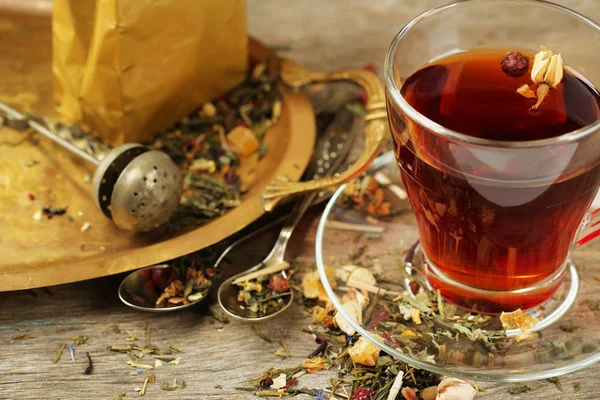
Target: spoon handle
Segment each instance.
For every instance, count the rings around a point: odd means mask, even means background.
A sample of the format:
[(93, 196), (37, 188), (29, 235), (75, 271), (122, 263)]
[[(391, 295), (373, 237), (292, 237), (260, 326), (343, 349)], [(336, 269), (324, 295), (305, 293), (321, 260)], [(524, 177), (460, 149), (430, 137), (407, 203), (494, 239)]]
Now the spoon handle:
[[(305, 175), (306, 179), (316, 179), (334, 173), (339, 167), (348, 154), (354, 139), (351, 135), (357, 131), (352, 129), (355, 120), (355, 115), (347, 109), (339, 112), (335, 118), (327, 128), (323, 134), (316, 147), (313, 158)], [(319, 192), (310, 192), (295, 200), (294, 207), (284, 225), (271, 252), (264, 261), (265, 264), (279, 263), (284, 261), (284, 254), (289, 240), (294, 230), (306, 211), (313, 203)]]
[[(21, 128), (25, 129), (29, 127), (33, 129), (58, 145), (95, 165), (99, 165), (99, 161), (94, 157), (70, 143), (53, 134), (52, 132), (40, 123), (5, 104), (0, 102), (0, 111), (7, 115), (7, 126), (15, 128)], [(14, 125), (16, 124), (20, 124), (20, 126)]]

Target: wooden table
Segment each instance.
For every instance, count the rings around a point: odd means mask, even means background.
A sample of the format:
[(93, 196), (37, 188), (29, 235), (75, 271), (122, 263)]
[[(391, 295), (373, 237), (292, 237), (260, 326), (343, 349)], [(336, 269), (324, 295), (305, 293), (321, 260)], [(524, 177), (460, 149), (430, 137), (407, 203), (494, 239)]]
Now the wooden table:
[[(194, 309), (166, 315), (146, 314), (129, 309), (121, 304), (115, 294), (122, 275), (108, 278), (51, 288), (52, 295), (40, 290), (35, 291), (36, 297), (29, 293), (12, 293), (6, 300), (0, 294), (0, 399), (111, 399), (117, 392), (127, 392), (127, 398), (138, 396), (133, 389), (142, 385), (144, 375), (132, 376), (127, 355), (107, 351), (107, 344), (126, 344), (125, 338), (135, 334), (143, 342), (146, 326), (150, 329), (153, 343), (161, 347), (176, 346), (183, 350), (180, 365), (167, 365), (156, 370), (158, 380), (184, 379), (188, 385), (185, 389), (169, 392), (160, 390), (156, 384), (149, 387), (144, 398), (153, 399), (163, 398), (195, 400), (255, 399), (251, 394), (234, 390), (267, 368), (299, 365), (316, 346), (310, 335), (302, 332), (310, 321), (299, 306), (294, 306), (284, 316), (254, 325), (231, 321), (223, 326), (208, 315), (208, 302)], [(279, 47), (284, 55), (309, 67), (331, 69), (345, 67), (360, 67), (371, 62), (381, 68), (384, 54), (393, 34), (411, 17), (439, 2), (434, 0), (381, 0), (365, 2), (307, 0), (300, 2), (282, 2), (274, 0), (249, 0), (249, 25), (251, 33), (268, 44)], [(519, 398), (586, 399), (600, 398), (595, 378), (600, 377), (600, 364), (561, 378), (564, 392), (559, 392), (553, 384), (544, 382), (533, 392), (517, 396), (508, 394), (511, 384), (483, 383), (485, 391), (475, 397), (484, 400), (499, 400)], [(290, 258), (297, 256), (314, 257), (314, 235), (320, 210), (312, 210), (295, 233), (290, 248)], [(246, 262), (260, 258), (272, 243), (274, 236), (272, 232), (241, 251)], [(86, 334), (89, 338), (85, 344), (75, 347), (75, 362), (70, 360), (68, 348), (56, 364), (51, 361), (62, 343), (72, 343), (72, 337)], [(324, 388), (335, 372), (324, 372), (302, 376), (299, 387)], [(600, 20), (600, 11), (596, 1), (571, 0), (561, 2)], [(597, 245), (575, 256), (583, 262), (600, 261)], [(292, 356), (284, 360), (273, 353), (281, 347), (280, 340), (285, 340)], [(86, 365), (85, 352), (90, 352), (94, 362), (93, 375), (82, 375)], [(268, 344), (256, 335), (254, 326), (273, 340)], [(27, 0), (47, 8), (48, 0)], [(17, 335), (31, 335), (29, 339), (11, 340)], [(299, 395), (297, 400), (312, 399), (312, 395)], [(580, 383), (580, 391), (574, 392), (573, 383)], [(0, 4), (14, 0), (0, 0)]]

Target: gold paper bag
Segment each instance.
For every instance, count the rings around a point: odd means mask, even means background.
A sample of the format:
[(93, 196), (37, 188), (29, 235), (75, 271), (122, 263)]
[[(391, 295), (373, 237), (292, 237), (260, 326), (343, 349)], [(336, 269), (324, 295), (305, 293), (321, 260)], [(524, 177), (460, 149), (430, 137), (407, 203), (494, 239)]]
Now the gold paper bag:
[(247, 69), (248, 53), (245, 0), (200, 1), (196, 0), (54, 0), (53, 15), (53, 68), (55, 96), (60, 112), (66, 121), (83, 124), (113, 145), (129, 142), (142, 142), (150, 140), (155, 132), (165, 128), (203, 103), (217, 97), (243, 80)]

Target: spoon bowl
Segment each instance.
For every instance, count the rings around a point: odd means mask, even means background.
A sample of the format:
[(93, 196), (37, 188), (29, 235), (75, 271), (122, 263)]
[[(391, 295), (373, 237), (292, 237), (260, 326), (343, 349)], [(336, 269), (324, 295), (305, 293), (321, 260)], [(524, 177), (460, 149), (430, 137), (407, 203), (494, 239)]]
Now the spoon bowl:
[[(291, 288), (289, 290), (283, 298), (284, 302), (285, 302), (283, 306), (272, 313), (267, 315), (262, 315), (246, 307), (242, 307), (240, 303), (237, 299), (239, 288), (233, 282), (238, 278), (263, 267), (260, 263), (259, 265), (252, 268), (252, 271), (246, 271), (240, 274), (234, 276), (226, 280), (219, 286), (218, 293), (218, 300), (220, 305), (227, 314), (233, 318), (240, 320), (251, 321), (261, 321), (272, 317), (284, 311), (293, 303), (294, 297)], [(287, 277), (284, 271), (280, 272), (287, 280)]]
[(194, 306), (206, 298), (206, 295), (194, 301), (191, 301), (187, 304), (183, 304), (160, 308), (156, 307), (156, 302), (165, 288), (174, 280), (179, 278), (176, 268), (166, 263), (161, 265), (154, 265), (131, 272), (121, 283), (118, 289), (118, 294), (121, 301), (129, 307), (142, 311), (161, 313), (179, 310)]

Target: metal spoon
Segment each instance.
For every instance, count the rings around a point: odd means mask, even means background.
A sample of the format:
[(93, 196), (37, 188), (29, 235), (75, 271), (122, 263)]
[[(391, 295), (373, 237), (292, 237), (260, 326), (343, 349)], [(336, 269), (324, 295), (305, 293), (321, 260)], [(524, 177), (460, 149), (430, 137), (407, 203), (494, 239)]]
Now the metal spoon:
[(163, 152), (152, 150), (140, 144), (126, 144), (112, 149), (101, 162), (91, 155), (51, 132), (46, 126), (35, 119), (22, 114), (5, 104), (0, 103), (0, 109), (6, 116), (1, 120), (6, 126), (19, 130), (31, 128), (65, 149), (96, 166), (93, 181), (93, 189), (94, 199), (101, 212), (121, 229), (139, 232), (148, 231), (161, 225), (171, 217), (179, 204), (183, 188), (183, 176), (178, 166)]
[[(170, 270), (171, 266), (167, 264), (161, 264), (147, 267), (142, 269), (131, 272), (122, 282), (119, 287), (118, 292), (119, 297), (124, 304), (137, 310), (153, 312), (166, 312), (179, 310), (194, 306), (209, 296), (204, 297), (185, 305), (181, 304), (176, 306), (165, 308), (156, 308), (155, 305), (156, 300), (160, 294), (155, 291), (149, 291), (147, 287), (152, 286), (149, 281), (151, 276), (163, 274), (170, 275)], [(285, 213), (265, 225), (263, 219), (256, 222), (262, 225), (254, 230), (254, 226), (246, 228), (238, 235), (240, 237), (227, 246), (220, 254), (214, 265), (215, 270), (221, 267), (229, 257), (233, 253), (248, 241), (266, 232), (272, 228), (280, 224), (288, 218), (289, 213)], [(393, 162), (394, 154), (390, 151), (378, 157), (369, 169), (369, 172), (374, 172)], [(318, 198), (314, 200), (311, 206), (317, 205), (329, 199), (332, 192), (319, 193)]]
[[(250, 280), (261, 275), (269, 275), (279, 272), (286, 278), (284, 258), (287, 245), (294, 229), (304, 214), (319, 194), (318, 192), (312, 192), (296, 200), (293, 210), (280, 232), (274, 247), (265, 259), (253, 267), (224, 281), (220, 286), (218, 292), (218, 301), (225, 312), (234, 318), (247, 321), (257, 321), (271, 318), (287, 309), (293, 303), (293, 291), (289, 290), (289, 294), (281, 298), (285, 303), (280, 307), (269, 314), (261, 315), (240, 304), (237, 299), (239, 289), (236, 284), (241, 281)], [(316, 179), (336, 171), (350, 150), (353, 137), (349, 137), (354, 119), (354, 115), (348, 111), (341, 111), (324, 133), (317, 146), (306, 175), (312, 179)]]

